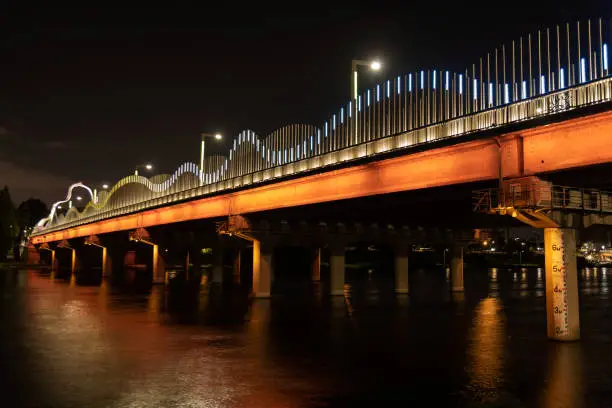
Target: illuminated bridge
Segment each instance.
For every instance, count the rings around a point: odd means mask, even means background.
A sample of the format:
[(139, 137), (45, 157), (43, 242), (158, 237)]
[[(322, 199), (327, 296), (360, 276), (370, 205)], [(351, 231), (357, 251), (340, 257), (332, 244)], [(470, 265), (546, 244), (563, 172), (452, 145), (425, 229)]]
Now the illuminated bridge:
[[(82, 184), (71, 185), (65, 200), (55, 203), (48, 217), (40, 221), (32, 234), (30, 243), (50, 254), (53, 267), (59, 262), (54, 252), (69, 252), (72, 271), (79, 267), (79, 245), (103, 248), (102, 273), (111, 274), (110, 249), (119, 238), (152, 246), (153, 258), (145, 262), (156, 280), (163, 280), (164, 260), (159, 248), (165, 245), (153, 232), (179, 224), (192, 235), (204, 230), (244, 239), (252, 243), (253, 292), (257, 297), (270, 295), (274, 228), (268, 219), (253, 223), (253, 215), (315, 204), (350, 201), (367, 197), (469, 183), (493, 181), (499, 198), (506, 185), (540, 186), (539, 174), (612, 163), (612, 79), (609, 68), (608, 39), (611, 26), (607, 20), (565, 24), (530, 34), (492, 50), (462, 72), (439, 69), (422, 70), (394, 77), (360, 93), (319, 125), (297, 124), (284, 127), (264, 136), (248, 129), (235, 137), (227, 154), (205, 157), (200, 164), (185, 162), (174, 173), (149, 177), (127, 175), (107, 191), (95, 191)], [(570, 208), (519, 208), (497, 199), (492, 207), (489, 189), (486, 212), (508, 214), (528, 223), (537, 213), (537, 226), (546, 228), (547, 243), (571, 252), (577, 222), (567, 222), (597, 211), (600, 220), (607, 223), (608, 193), (596, 192), (602, 199), (598, 208), (581, 205)], [(316, 238), (308, 242), (314, 245), (313, 274), (318, 277), (322, 246), (331, 247), (330, 266), (331, 294), (341, 294), (344, 282), (344, 245), (359, 231), (366, 235), (369, 227), (347, 226), (340, 219), (333, 227), (309, 224), (304, 227)], [(406, 225), (393, 225), (386, 239), (396, 245), (396, 291), (408, 293), (408, 241), (412, 233)], [(554, 301), (563, 303), (570, 316), (568, 324), (555, 323), (556, 316), (549, 314), (549, 336), (559, 338), (578, 338), (577, 298), (572, 294)], [(455, 290), (463, 290), (462, 245), (456, 245), (451, 266), (452, 285)], [(71, 200), (74, 187), (89, 190), (90, 200), (81, 211), (74, 206), (61, 215), (58, 206)], [(553, 275), (547, 254), (547, 280), (561, 279), (565, 283), (575, 280), (575, 264), (562, 266), (570, 272), (569, 277)], [(133, 252), (124, 248), (121, 256), (112, 256), (114, 264), (138, 264)], [(188, 242), (198, 250), (184, 249), (188, 260), (198, 256), (203, 241), (193, 238)], [(466, 241), (457, 232), (445, 238), (456, 243)], [(205, 244), (215, 249), (219, 239)], [(292, 233), (299, 235), (298, 227), (289, 227)], [(550, 222), (541, 221), (549, 215)]]

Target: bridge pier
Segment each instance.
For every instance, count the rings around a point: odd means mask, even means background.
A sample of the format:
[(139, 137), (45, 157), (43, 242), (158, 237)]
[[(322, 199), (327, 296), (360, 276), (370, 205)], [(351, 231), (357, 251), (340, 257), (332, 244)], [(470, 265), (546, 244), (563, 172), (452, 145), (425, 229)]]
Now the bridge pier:
[(273, 250), (270, 246), (262, 245), (262, 242), (258, 240), (253, 240), (253, 287), (252, 289), (253, 297), (258, 298), (268, 298), (271, 294), (272, 272), (272, 264)]
[(330, 295), (334, 296), (337, 295), (344, 295), (345, 275), (345, 249), (344, 245), (336, 245), (331, 247), (330, 264)]
[(546, 292), (547, 330), (549, 339), (564, 341), (579, 340), (580, 336), (578, 286), (578, 280), (576, 254), (576, 230), (569, 228), (544, 228), (545, 261), (546, 279), (545, 277)]
[(398, 294), (405, 294), (409, 293), (409, 279), (408, 275), (409, 271), (409, 252), (407, 246), (403, 246), (396, 248), (395, 261), (395, 292)]
[[(70, 251), (69, 257), (62, 256), (57, 258), (58, 268), (56, 269), (69, 269), (70, 274), (74, 276), (76, 271), (78, 267), (78, 261), (77, 254), (75, 249), (65, 244), (57, 245), (57, 249), (61, 249), (63, 250)], [(64, 264), (67, 260), (69, 264), (68, 268), (64, 268)], [(52, 257), (54, 257), (55, 253), (52, 253)], [(55, 260), (51, 261), (55, 263)], [(62, 261), (63, 258), (63, 263)]]
[[(41, 264), (46, 264), (47, 261), (51, 271), (55, 271), (57, 267), (56, 251), (47, 244), (45, 244), (39, 248), (38, 253), (39, 260)], [(43, 255), (40, 251), (45, 251), (49, 253), (49, 255)]]
[(212, 259), (211, 282), (214, 284), (223, 284), (223, 274), (224, 270), (223, 266), (224, 256), (224, 251), (222, 245), (217, 245), (212, 248)]
[(321, 281), (321, 248), (317, 248), (313, 250), (311, 267), (311, 271), (312, 281), (317, 282)]
[(235, 250), (232, 262), (232, 282), (235, 284), (239, 285), (241, 280), (241, 275), (242, 255), (242, 251), (240, 247), (239, 247), (235, 249)]
[(464, 278), (463, 247), (459, 245), (454, 245), (453, 250), (451, 262), (451, 290), (454, 292), (464, 292)]
[(88, 246), (92, 246), (100, 248), (101, 264), (101, 273), (102, 279), (111, 276), (112, 272), (112, 264), (110, 254), (107, 246), (103, 245), (99, 237), (94, 235), (85, 238), (84, 245)]
[(165, 261), (163, 257), (159, 252), (159, 244), (152, 244), (153, 249), (152, 260), (152, 271), (153, 283), (156, 284), (161, 283), (165, 283)]
[(34, 245), (30, 244), (26, 247), (25, 262), (28, 265), (36, 265), (41, 263), (41, 259), (39, 250), (34, 246)]

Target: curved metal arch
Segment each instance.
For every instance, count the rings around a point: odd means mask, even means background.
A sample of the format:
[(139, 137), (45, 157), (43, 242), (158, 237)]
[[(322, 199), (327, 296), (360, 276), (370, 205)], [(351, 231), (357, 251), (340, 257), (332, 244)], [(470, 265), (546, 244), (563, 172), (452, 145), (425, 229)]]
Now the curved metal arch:
[(90, 199), (94, 201), (95, 197), (94, 194), (91, 188), (90, 188), (81, 182), (77, 182), (69, 186), (67, 194), (66, 199), (58, 201), (53, 204), (49, 214), (46, 218), (41, 219), (36, 225), (37, 228), (41, 228), (43, 227), (54, 218), (58, 206), (71, 200), (72, 196), (72, 191), (76, 188), (80, 187), (85, 189), (90, 195)]

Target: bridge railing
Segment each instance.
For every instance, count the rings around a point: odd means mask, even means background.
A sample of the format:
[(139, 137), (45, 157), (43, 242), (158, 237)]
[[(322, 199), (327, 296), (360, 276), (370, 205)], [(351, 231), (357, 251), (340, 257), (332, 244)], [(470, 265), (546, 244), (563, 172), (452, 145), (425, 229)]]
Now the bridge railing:
[[(284, 164), (272, 165), (253, 171), (253, 166), (240, 167), (238, 174), (232, 177), (222, 176), (217, 181), (205, 183), (200, 175), (194, 175), (197, 165), (181, 166), (184, 170), (180, 174), (152, 188), (150, 181), (138, 176), (129, 176), (135, 178), (127, 180), (111, 194), (118, 194), (116, 198), (108, 197), (108, 204), (90, 208), (82, 214), (74, 212), (68, 217), (55, 219), (33, 233), (37, 235), (144, 210), (150, 208), (221, 192), (313, 171), (367, 157), (375, 159), (380, 154), (395, 151), (405, 151), (418, 146), (450, 138), (458, 137), (515, 123), (532, 120), (612, 100), (612, 78), (606, 78), (495, 108), (444, 121), (434, 124), (353, 145), (345, 143), (339, 143), (311, 157), (289, 161)], [(141, 183), (147, 190), (125, 188), (135, 183)]]
[(501, 208), (516, 209), (549, 210), (561, 210), (587, 212), (612, 213), (612, 192), (595, 189), (587, 189), (555, 185), (543, 182), (535, 183), (520, 183), (507, 185), (502, 188), (492, 188), (474, 191), (473, 198), (473, 211), (491, 213)]

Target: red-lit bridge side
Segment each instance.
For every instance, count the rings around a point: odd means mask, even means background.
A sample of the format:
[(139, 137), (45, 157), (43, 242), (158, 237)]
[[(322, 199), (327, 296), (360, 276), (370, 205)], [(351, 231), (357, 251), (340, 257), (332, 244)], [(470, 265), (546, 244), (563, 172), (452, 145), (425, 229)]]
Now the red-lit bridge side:
[(199, 219), (228, 216), (230, 207), (232, 214), (241, 214), (330, 201), (494, 179), (498, 178), (501, 170), (502, 177), (515, 177), (612, 162), (612, 112), (606, 112), (497, 137), (463, 143), (347, 168), (280, 182), (269, 185), (144, 211), (33, 237), (32, 241), (36, 244), (111, 232)]

